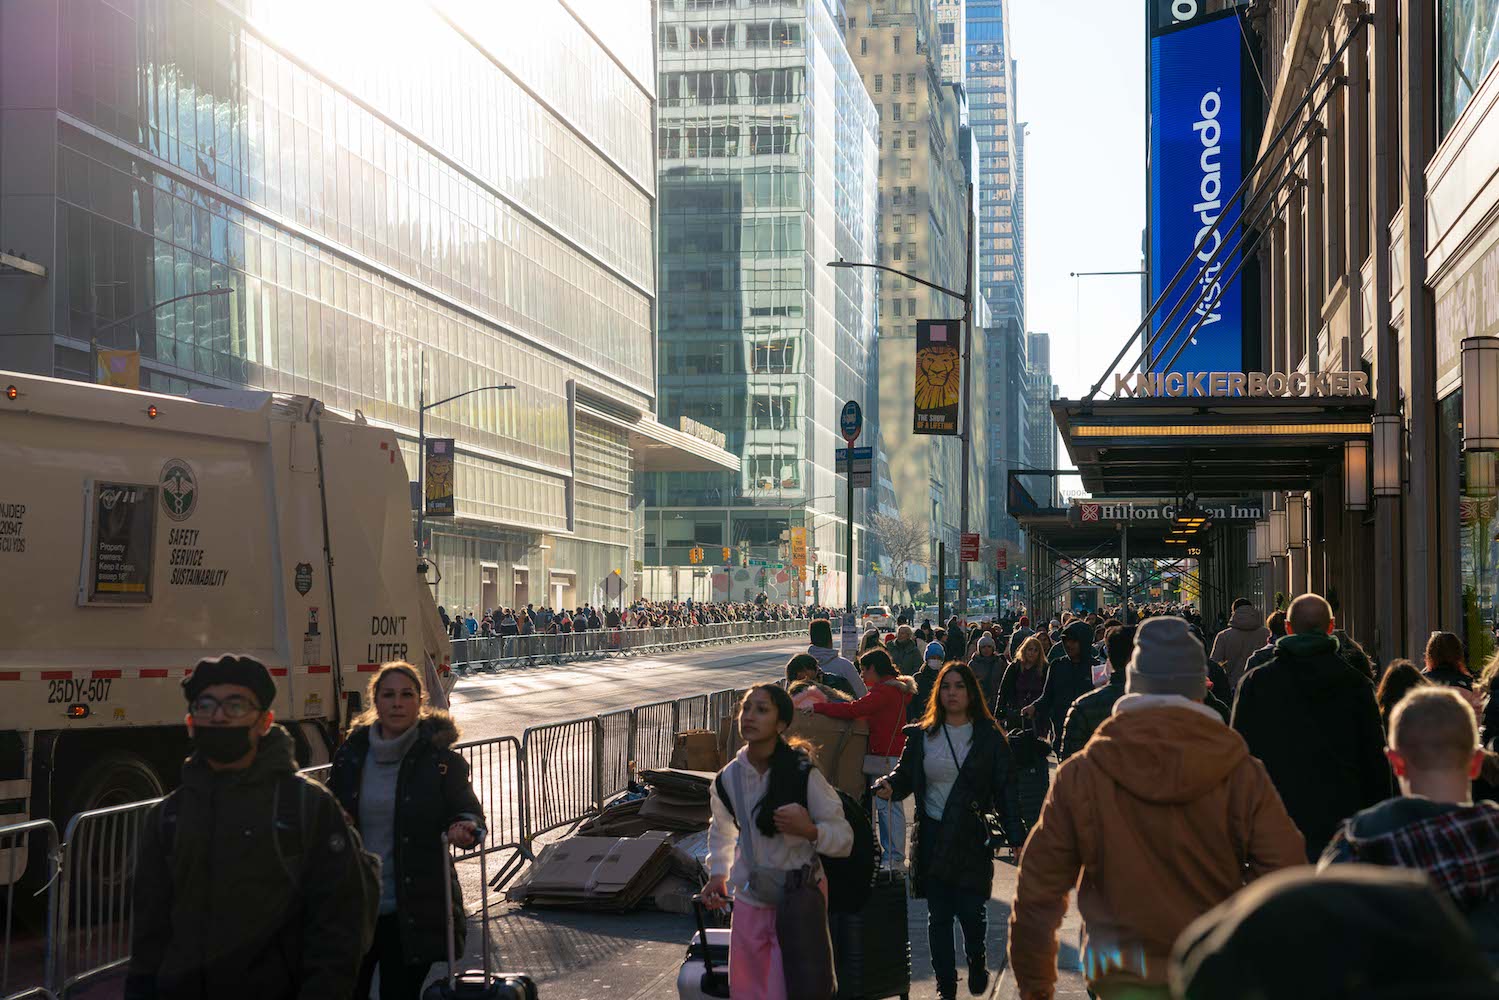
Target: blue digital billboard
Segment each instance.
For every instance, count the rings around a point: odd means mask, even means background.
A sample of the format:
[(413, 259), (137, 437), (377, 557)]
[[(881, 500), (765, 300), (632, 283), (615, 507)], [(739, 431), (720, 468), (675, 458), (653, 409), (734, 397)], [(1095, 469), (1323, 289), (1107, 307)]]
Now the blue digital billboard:
[[(1225, 252), (1237, 240), (1236, 224), (1243, 202), (1225, 207), (1244, 179), (1244, 40), (1235, 12), (1159, 32), (1150, 39), (1150, 263), (1151, 297), (1154, 302), (1188, 259), (1192, 260), (1153, 318), (1147, 370), (1189, 373), (1235, 371), (1243, 369), (1245, 322), (1242, 280), (1224, 283), (1238, 265), (1239, 255)], [(1171, 360), (1195, 326), (1196, 332), (1175, 362)], [(1184, 294), (1187, 300), (1170, 312)]]

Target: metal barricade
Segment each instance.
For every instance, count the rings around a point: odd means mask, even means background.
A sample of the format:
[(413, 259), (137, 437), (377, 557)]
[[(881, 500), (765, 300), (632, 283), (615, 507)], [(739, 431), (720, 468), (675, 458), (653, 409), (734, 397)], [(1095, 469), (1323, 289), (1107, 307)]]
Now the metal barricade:
[(162, 800), (153, 799), (79, 813), (67, 824), (55, 910), (53, 961), (57, 994), (67, 996), (71, 990), (128, 962), (133, 916), (132, 885), (140, 837), (150, 808)]
[[(520, 741), (511, 735), (459, 744), (452, 748), (466, 760), (470, 767), (469, 781), (479, 799), (485, 815), (487, 834), (481, 849), (483, 853), (512, 852), (492, 878), (494, 888), (503, 887), (519, 870), (523, 861), (530, 857), (523, 809), (525, 777), (525, 760)], [(479, 848), (455, 853), (458, 859), (477, 856)]]
[(632, 711), (634, 720), (634, 757), (640, 770), (669, 767), (677, 730), (675, 701), (663, 701), (635, 707)]
[(575, 824), (596, 813), (602, 803), (600, 768), (600, 725), (597, 716), (529, 728), (524, 731), (522, 743), (526, 779), (522, 784), (522, 808), (525, 822), (524, 839), (528, 850), (535, 837), (555, 829)]
[(732, 717), (737, 714), (738, 706), (738, 699), (733, 689), (726, 689), (711, 693), (708, 697), (708, 727), (716, 732), (724, 720)]
[(625, 790), (629, 781), (629, 764), (634, 759), (634, 718), (632, 710), (624, 709), (598, 715), (601, 744), (601, 793), (604, 800)]
[(677, 700), (675, 728), (677, 732), (708, 728), (708, 711), (709, 707), (708, 694), (683, 697)]
[[(56, 995), (49, 988), (53, 981), (53, 940), (50, 934), (16, 943), (17, 887), (28, 865), (31, 849), (39, 847), (45, 850), (47, 879), (45, 887), (46, 911), (49, 919), (54, 911), (57, 882), (57, 867), (60, 862), (59, 840), (56, 828), (50, 820), (33, 820), (0, 827), (0, 857), (4, 864), (6, 882), (4, 890), (4, 936), (3, 953), (0, 957), (0, 996), (7, 1000), (21, 1000), (25, 998), (52, 998)], [(19, 982), (42, 984), (17, 987)], [(24, 894), (21, 899), (23, 907), (28, 905)]]

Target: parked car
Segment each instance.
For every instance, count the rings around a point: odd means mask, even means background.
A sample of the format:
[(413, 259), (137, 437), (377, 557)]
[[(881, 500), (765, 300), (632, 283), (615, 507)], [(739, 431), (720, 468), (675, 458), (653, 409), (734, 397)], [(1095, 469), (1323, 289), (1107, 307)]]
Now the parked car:
[(883, 605), (867, 605), (861, 620), (861, 625), (863, 630), (874, 628), (883, 632), (893, 630), (896, 626), (896, 621), (889, 608)]

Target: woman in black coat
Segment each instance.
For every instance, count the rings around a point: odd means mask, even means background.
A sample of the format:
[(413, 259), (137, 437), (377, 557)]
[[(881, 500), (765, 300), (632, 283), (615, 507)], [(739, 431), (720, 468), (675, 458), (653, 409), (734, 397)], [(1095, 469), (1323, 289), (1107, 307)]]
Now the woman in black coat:
[(442, 833), (460, 849), (477, 845), (485, 834), (483, 809), (469, 782), (469, 765), (452, 747), (460, 734), (450, 714), (428, 708), (418, 671), (407, 662), (386, 663), (368, 684), (369, 709), (356, 720), (353, 730), (334, 758), (329, 787), (356, 823), (366, 848), (382, 858), (382, 892), (374, 943), (361, 968), (355, 1000), (368, 999), (376, 967), (380, 970), (380, 1000), (416, 1000), (432, 963), (447, 958), (443, 879), (451, 880), (454, 922), (460, 954), (465, 920), (460, 889), (441, 842)]
[(910, 855), (914, 860), (912, 879), (914, 895), (928, 899), (928, 940), (939, 998), (956, 997), (957, 977), (952, 925), (955, 918), (961, 925), (967, 954), (970, 992), (982, 994), (989, 981), (985, 948), (987, 929), (986, 905), (992, 891), (993, 857), (987, 813), (997, 813), (1010, 846), (1018, 848), (1023, 841), (1013, 760), (1005, 737), (994, 720), (971, 668), (959, 660), (943, 666), (925, 715), (918, 724), (906, 727), (906, 744), (895, 770), (874, 784), (880, 798), (900, 800), (914, 795), (918, 820), (913, 829)]

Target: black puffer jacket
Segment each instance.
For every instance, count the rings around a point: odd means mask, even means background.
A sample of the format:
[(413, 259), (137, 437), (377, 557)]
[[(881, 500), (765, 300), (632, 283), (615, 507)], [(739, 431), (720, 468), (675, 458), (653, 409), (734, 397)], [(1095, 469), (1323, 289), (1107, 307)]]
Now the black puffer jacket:
[[(473, 819), (483, 828), (483, 809), (469, 782), (470, 770), (467, 761), (451, 748), (460, 734), (450, 714), (438, 711), (420, 720), (417, 738), (400, 763), (396, 792), (398, 811), (395, 826), (395, 872), (403, 951), (409, 962), (433, 962), (446, 959), (446, 931), (442, 879), (452, 878), (454, 917), (462, 952), (465, 922), (460, 886), (443, 856), (440, 835), (459, 819)], [(334, 758), (330, 786), (342, 807), (358, 822), (361, 781), (370, 743), (368, 726), (355, 727)]]
[(1121, 669), (1113, 672), (1108, 683), (1076, 699), (1069, 708), (1064, 724), (1059, 756), (1063, 760), (1082, 749), (1095, 732), (1111, 715), (1115, 704), (1125, 693), (1126, 671)]
[(1038, 722), (1043, 719), (1048, 721), (1052, 732), (1060, 737), (1063, 732), (1066, 713), (1076, 699), (1094, 690), (1091, 667), (1098, 661), (1091, 644), (1093, 629), (1084, 622), (1073, 622), (1064, 633), (1064, 638), (1074, 638), (1080, 645), (1081, 661), (1075, 661), (1066, 655), (1051, 662), (1042, 695), (1033, 703)]
[(1383, 752), (1385, 737), (1372, 685), (1340, 656), (1336, 640), (1327, 635), (1288, 635), (1279, 641), (1271, 661), (1243, 675), (1232, 711), (1232, 726), (1242, 735), (1251, 753), (1262, 761), (1289, 814), (1305, 838), (1309, 861), (1314, 864), (1344, 819), (1391, 796), (1391, 775)]
[(906, 744), (895, 770), (887, 776), (895, 801), (913, 796), (917, 822), (913, 825), (911, 845), (913, 893), (919, 898), (924, 897), (926, 880), (930, 878), (989, 897), (992, 890), (993, 858), (985, 812), (997, 813), (1009, 845), (1018, 848), (1024, 842), (1014, 762), (1004, 735), (986, 720), (975, 720), (971, 745), (949, 797), (940, 823), (926, 818), (924, 808), (926, 788), (925, 761), (926, 733), (917, 725), (905, 726)]
[[(195, 754), (183, 765), (181, 786), (142, 819), (133, 885), (134, 899), (131, 956), (123, 995), (129, 1000), (307, 1000), (350, 996), (360, 963), (373, 939), (378, 892), (365, 880), (361, 842), (327, 788), (296, 775), (292, 739), (284, 728), (274, 725), (260, 741), (255, 761), (244, 770), (215, 771)], [(292, 837), (276, 831), (276, 816), (300, 815), (304, 829)], [(278, 799), (291, 793), (301, 796), (295, 809)], [(170, 825), (161, 818), (168, 802), (175, 817)]]

